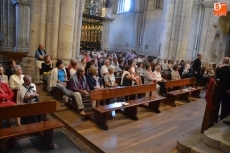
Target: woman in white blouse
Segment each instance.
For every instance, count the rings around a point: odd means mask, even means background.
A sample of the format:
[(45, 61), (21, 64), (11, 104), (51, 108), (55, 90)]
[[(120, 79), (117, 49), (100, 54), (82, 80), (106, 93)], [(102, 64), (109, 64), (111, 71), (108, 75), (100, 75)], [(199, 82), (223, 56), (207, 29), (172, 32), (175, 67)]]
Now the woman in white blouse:
[(13, 70), (14, 74), (10, 77), (9, 84), (10, 88), (13, 90), (15, 90), (19, 88), (24, 82), (23, 78), (24, 76), (22, 73), (22, 69), (20, 65), (17, 65), (13, 67)]
[(116, 82), (115, 75), (114, 76), (115, 67), (113, 66), (109, 66), (108, 69), (109, 74), (108, 72), (108, 74), (104, 76), (105, 87), (117, 87), (118, 86)]
[(180, 80), (181, 79), (180, 75), (178, 71), (178, 67), (179, 66), (175, 65), (174, 64), (173, 69), (171, 73), (172, 80)]

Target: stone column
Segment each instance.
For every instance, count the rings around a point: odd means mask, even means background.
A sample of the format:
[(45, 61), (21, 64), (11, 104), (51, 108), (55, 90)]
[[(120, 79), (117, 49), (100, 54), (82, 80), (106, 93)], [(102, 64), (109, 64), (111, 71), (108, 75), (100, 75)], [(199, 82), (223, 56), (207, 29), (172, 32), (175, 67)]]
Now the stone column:
[(8, 42), (8, 0), (2, 0), (2, 12), (3, 10), (2, 15), (2, 31), (4, 34), (4, 48), (7, 46)]
[(106, 20), (104, 21), (103, 22), (102, 30), (101, 43), (101, 49), (104, 50), (109, 50), (109, 37), (110, 25), (110, 21)]
[(80, 54), (80, 49), (81, 37), (82, 23), (83, 14), (84, 0), (79, 0), (78, 4), (79, 2), (79, 7), (78, 22), (78, 36), (76, 42), (77, 46), (76, 47), (76, 53), (75, 57), (78, 57)]
[(52, 59), (57, 59), (58, 41), (59, 26), (60, 12), (60, 8), (61, 0), (48, 0), (47, 9), (47, 19), (46, 36), (46, 49), (47, 53), (51, 56)]
[(47, 0), (31, 0), (31, 5), (30, 20), (29, 18), (30, 23), (29, 38), (30, 36), (29, 47), (29, 53), (27, 57), (25, 58), (23, 58), (21, 65), (22, 65), (23, 73), (28, 74), (30, 74), (34, 80), (33, 81), (34, 83), (38, 82), (37, 77), (38, 75), (35, 58), (35, 52), (38, 47), (39, 42), (40, 43), (43, 43), (45, 46), (45, 34), (46, 18), (43, 17), (46, 17), (46, 7)]
[(181, 24), (182, 24), (180, 31), (180, 33), (178, 41), (178, 45), (177, 50), (176, 59), (182, 60), (186, 59), (187, 48), (188, 44), (189, 30), (191, 18), (193, 4), (193, 0), (186, 0), (186, 2), (184, 6), (183, 4), (182, 15), (181, 14), (182, 18), (180, 25)]
[(205, 8), (203, 20), (202, 29), (200, 36), (200, 41), (199, 50), (198, 50), (203, 56), (205, 59), (205, 54), (204, 56), (206, 46), (206, 42), (208, 35), (209, 23), (211, 15), (212, 17), (213, 11), (213, 4), (214, 6), (213, 2), (209, 1), (204, 1), (203, 4)]
[(168, 58), (170, 46), (170, 38), (172, 31), (172, 23), (174, 11), (174, 5), (175, 7), (174, 2), (175, 4), (176, 0), (168, 0), (167, 4), (164, 9), (165, 10), (164, 15), (165, 17), (164, 28), (162, 42), (162, 47), (160, 55), (160, 58), (164, 58), (168, 59), (169, 57)]
[(60, 23), (59, 31), (58, 50), (58, 58), (62, 59), (65, 61), (69, 60), (72, 56), (72, 49), (74, 28), (75, 16), (75, 12), (76, 0), (71, 0), (65, 1), (67, 0), (62, 0), (61, 3)]
[(29, 32), (30, 14), (30, 2), (26, 0), (20, 0), (22, 1), (14, 0), (11, 2), (15, 5), (16, 11), (16, 44), (14, 48), (14, 51), (28, 51), (29, 49)]
[(81, 36), (82, 19), (82, 15), (84, 3), (84, 0), (78, 0), (75, 7), (75, 14), (74, 29), (73, 42), (72, 49), (73, 47), (72, 52), (72, 58), (77, 58), (79, 55), (80, 48)]
[(14, 6), (10, 0), (8, 0), (8, 35), (7, 48), (8, 50), (13, 51), (13, 49), (15, 45), (15, 10)]

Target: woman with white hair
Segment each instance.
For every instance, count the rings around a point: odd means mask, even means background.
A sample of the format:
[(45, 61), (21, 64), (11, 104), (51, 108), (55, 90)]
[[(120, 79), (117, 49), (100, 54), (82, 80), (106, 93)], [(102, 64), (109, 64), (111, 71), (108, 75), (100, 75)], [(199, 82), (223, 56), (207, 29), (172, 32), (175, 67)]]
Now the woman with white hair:
[(10, 77), (9, 84), (10, 88), (13, 90), (15, 90), (19, 88), (24, 82), (23, 78), (24, 76), (22, 73), (22, 69), (20, 65), (17, 65), (13, 67), (13, 72), (14, 74)]
[(104, 76), (105, 87), (117, 87), (118, 86), (116, 82), (115, 75), (114, 76), (115, 67), (110, 65), (108, 68), (108, 72), (110, 72), (108, 74)]

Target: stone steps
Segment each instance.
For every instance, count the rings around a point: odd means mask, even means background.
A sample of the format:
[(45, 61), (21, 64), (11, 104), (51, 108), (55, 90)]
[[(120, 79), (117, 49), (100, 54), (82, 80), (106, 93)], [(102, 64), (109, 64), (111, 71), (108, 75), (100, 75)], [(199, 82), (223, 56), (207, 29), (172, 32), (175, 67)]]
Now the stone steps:
[[(188, 133), (180, 137), (177, 141), (177, 149), (183, 153), (201, 153), (205, 152), (210, 153), (222, 153), (220, 152), (226, 153), (230, 153), (230, 126), (225, 124), (221, 121), (220, 122), (216, 124), (204, 132), (204, 134), (201, 134), (200, 131), (200, 127), (191, 131)], [(228, 117), (224, 120), (230, 120), (230, 117)]]

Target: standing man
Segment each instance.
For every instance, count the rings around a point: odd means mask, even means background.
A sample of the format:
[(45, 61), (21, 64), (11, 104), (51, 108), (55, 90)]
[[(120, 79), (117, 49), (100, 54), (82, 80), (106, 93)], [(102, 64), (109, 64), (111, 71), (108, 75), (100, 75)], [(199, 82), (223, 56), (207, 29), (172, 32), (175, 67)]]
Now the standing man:
[(197, 55), (197, 59), (195, 59), (193, 65), (192, 64), (193, 70), (193, 76), (197, 78), (196, 79), (197, 83), (200, 78), (201, 72), (201, 62), (202, 56), (203, 55), (199, 54)]
[[(225, 57), (223, 60), (223, 66), (216, 71), (216, 78), (219, 79), (220, 79), (219, 83), (218, 94), (217, 92), (219, 99), (221, 103), (221, 120), (230, 115), (230, 69), (229, 65), (230, 61), (229, 57)], [(217, 117), (218, 113), (219, 112), (215, 111), (215, 120)], [(230, 125), (230, 121), (225, 121), (223, 122), (229, 125)]]
[(126, 59), (128, 63), (130, 60), (134, 60), (134, 59), (136, 56), (133, 49), (131, 49), (131, 51), (126, 54)]
[(41, 78), (40, 79), (40, 75), (41, 75), (39, 70), (41, 69), (41, 66), (44, 61), (44, 58), (46, 54), (46, 51), (44, 49), (44, 45), (43, 44), (39, 44), (38, 48), (35, 53), (36, 62), (37, 70), (37, 81), (35, 82), (39, 83)]

